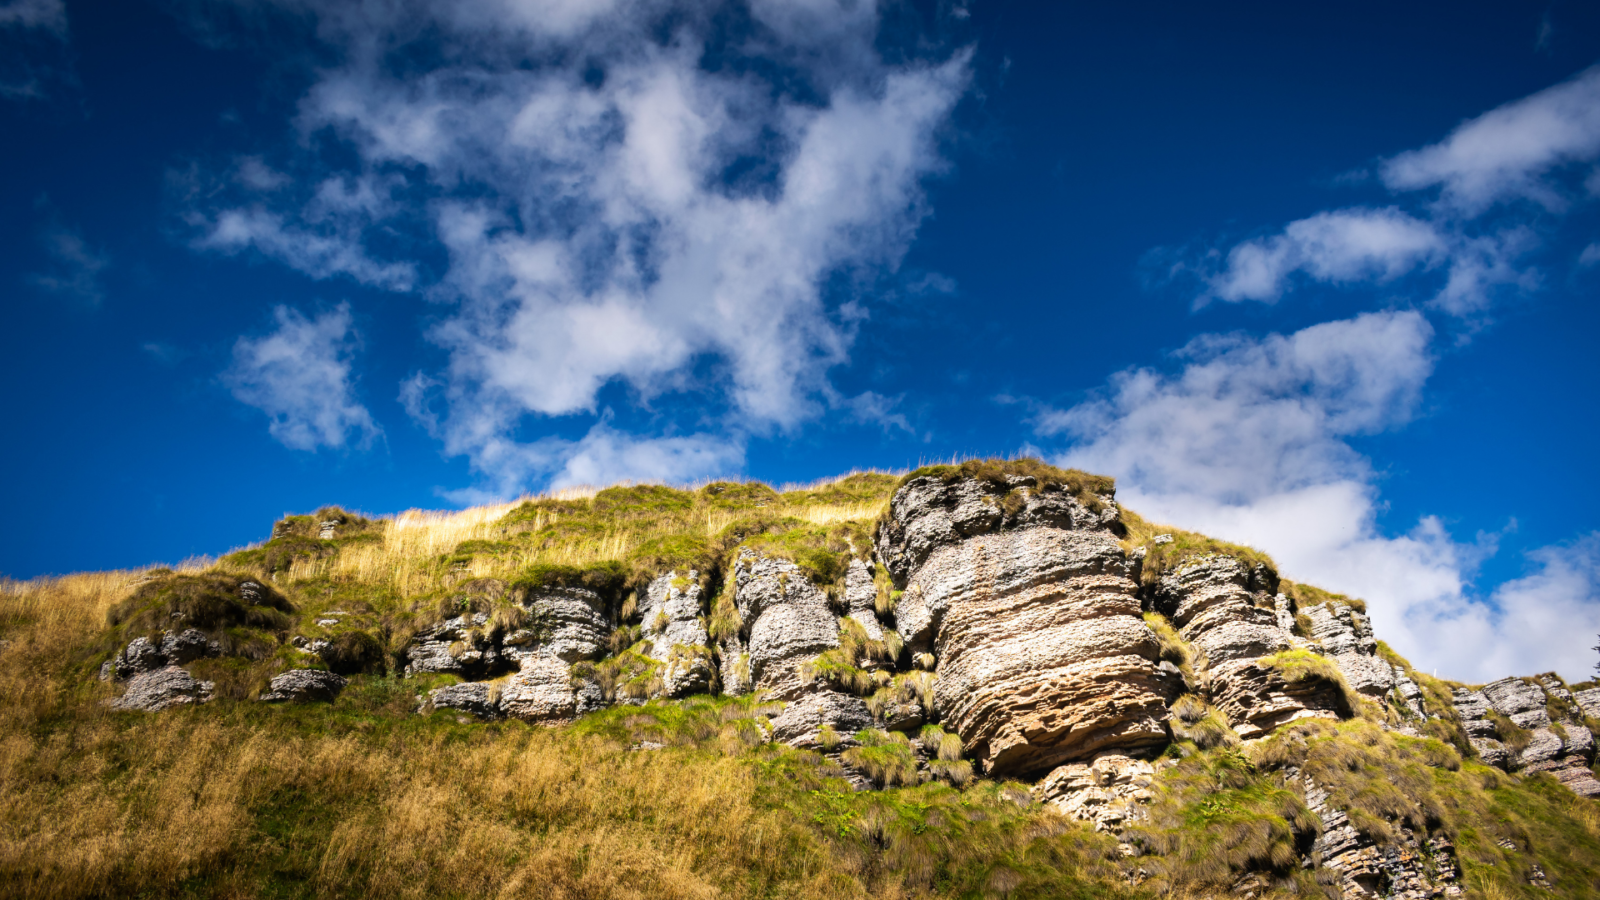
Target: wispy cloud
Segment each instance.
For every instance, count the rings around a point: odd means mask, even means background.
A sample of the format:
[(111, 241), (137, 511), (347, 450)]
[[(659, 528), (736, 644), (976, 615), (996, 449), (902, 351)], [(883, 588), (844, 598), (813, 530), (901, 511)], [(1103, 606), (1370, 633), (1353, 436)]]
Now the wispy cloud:
[(17, 100), (38, 100), (50, 94), (53, 86), (74, 81), (65, 52), (68, 35), (68, 19), (64, 0), (8, 0), (0, 4), (0, 99)]
[(277, 329), (260, 337), (240, 337), (234, 347), (232, 364), (222, 375), (236, 399), (267, 413), (271, 435), (292, 450), (316, 451), (319, 447), (342, 447), (350, 442), (365, 445), (382, 433), (367, 409), (355, 397), (351, 359), (359, 343), (348, 304), (341, 305), (310, 320), (296, 310), (281, 305), (273, 311)]
[(1434, 308), (1456, 317), (1480, 317), (1501, 293), (1527, 293), (1542, 284), (1541, 274), (1525, 260), (1541, 244), (1541, 222), (1593, 197), (1585, 184), (1600, 178), (1594, 163), (1600, 155), (1600, 66), (1562, 83), (1464, 122), (1442, 141), (1383, 160), (1378, 168), (1382, 184), (1408, 207), (1354, 207), (1321, 212), (1290, 223), (1277, 233), (1242, 241), (1227, 249), (1162, 259), (1170, 265), (1168, 275), (1197, 275), (1203, 286), (1197, 305), (1213, 300), (1275, 302), (1298, 285), (1314, 283), (1345, 287), (1385, 286), (1406, 277), (1432, 274), (1436, 280), (1426, 301)]
[(1595, 589), (1597, 538), (1531, 554), (1534, 575), (1503, 585), (1488, 597), (1474, 596), (1469, 586), (1480, 562), (1496, 549), (1495, 535), (1456, 541), (1437, 518), (1423, 517), (1404, 536), (1386, 537), (1375, 524), (1380, 503), (1370, 462), (1349, 443), (1352, 437), (1401, 427), (1413, 417), (1432, 367), (1431, 328), (1420, 312), (1373, 313), (1311, 327), (1286, 336), (1204, 336), (1175, 356), (1175, 370), (1133, 369), (1114, 376), (1100, 394), (1068, 409), (1042, 411), (1036, 420), (1040, 435), (1069, 441), (1057, 462), (1118, 476), (1120, 500), (1145, 516), (1262, 548), (1274, 555), (1286, 576), (1367, 598), (1377, 632), (1420, 667), (1469, 682), (1554, 668), (1576, 677), (1589, 669), (1591, 637), (1600, 627), (1600, 594)]
[[(796, 427), (837, 404), (827, 371), (849, 357), (861, 299), (831, 297), (825, 286), (841, 272), (864, 284), (895, 268), (925, 213), (921, 180), (944, 167), (936, 138), (969, 81), (969, 52), (939, 51), (891, 65), (875, 50), (879, 13), (874, 3), (764, 0), (751, 4), (749, 28), (731, 36), (715, 6), (643, 1), (615, 4), (561, 4), (548, 8), (411, 2), (388, 6), (292, 3), (316, 17), (320, 35), (344, 60), (321, 71), (299, 106), (302, 142), (336, 141), (359, 161), (349, 170), (316, 172), (309, 182), (344, 187), (292, 199), (271, 179), (254, 178), (263, 189), (194, 204), (199, 248), (236, 252), (249, 247), (316, 277), (346, 276), (393, 291), (418, 288), (456, 308), (430, 335), (451, 354), (448, 367), (413, 383), (419, 419), (496, 484), (515, 473), (552, 470), (544, 444), (522, 452), (508, 444), (530, 418), (601, 414), (600, 392), (617, 384), (642, 405), (673, 394), (693, 395), (698, 410), (736, 424), (720, 439), (738, 446), (747, 434)], [(423, 32), (440, 43), (433, 68), (395, 72), (374, 49), (408, 46)], [(605, 458), (607, 472), (647, 456), (564, 446), (568, 461)], [(900, 424), (874, 393), (849, 402), (853, 412)], [(420, 248), (447, 260), (436, 280), (407, 267)], [(403, 255), (385, 254), (382, 243), (399, 228)], [(259, 161), (240, 177), (274, 171)], [(709, 53), (726, 64), (703, 66)]]
[(64, 37), (67, 30), (67, 18), (64, 0), (10, 0), (0, 5), (0, 28), (14, 28), (40, 30)]
[(98, 305), (105, 296), (100, 274), (110, 265), (110, 258), (105, 254), (92, 248), (78, 231), (57, 223), (51, 223), (41, 231), (40, 240), (50, 260), (48, 267), (43, 271), (26, 276), (29, 283), (40, 289), (87, 304)]
[(1550, 210), (1563, 210), (1571, 200), (1571, 190), (1557, 178), (1569, 167), (1588, 168), (1600, 154), (1600, 66), (1592, 67), (1569, 81), (1506, 104), (1462, 124), (1441, 142), (1398, 155), (1382, 164), (1381, 173), (1385, 185), (1400, 192), (1439, 188), (1439, 202), (1452, 213), (1470, 217), (1480, 214), (1496, 203), (1528, 199)]

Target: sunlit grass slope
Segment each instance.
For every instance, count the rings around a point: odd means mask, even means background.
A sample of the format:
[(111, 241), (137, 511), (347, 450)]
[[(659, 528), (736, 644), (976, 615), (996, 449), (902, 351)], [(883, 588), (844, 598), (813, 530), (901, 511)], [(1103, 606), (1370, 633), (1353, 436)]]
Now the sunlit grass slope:
[[(1223, 896), (1245, 871), (1261, 872), (1282, 896), (1331, 896), (1298, 865), (1311, 821), (1290, 775), (1313, 770), (1337, 789), (1357, 826), (1378, 835), (1398, 821), (1448, 835), (1459, 849), (1472, 898), (1600, 896), (1600, 815), (1547, 777), (1511, 778), (1463, 758), (1464, 741), (1398, 738), (1367, 721), (1299, 726), (1243, 749), (1200, 701), (1174, 743), (1137, 842), (1146, 855), (1125, 858), (1115, 840), (1030, 801), (1027, 785), (978, 779), (959, 789), (939, 782), (856, 793), (823, 755), (761, 743), (751, 720), (765, 712), (760, 698), (703, 697), (612, 708), (558, 728), (466, 720), (447, 710), (418, 716), (420, 693), (448, 677), (397, 678), (395, 655), (414, 630), (453, 610), (458, 586), (489, 578), (512, 584), (598, 578), (620, 608), (644, 580), (668, 569), (696, 570), (716, 597), (718, 573), (738, 546), (751, 542), (795, 559), (819, 584), (841, 577), (844, 560), (869, 553), (873, 528), (899, 479), (868, 472), (799, 489), (722, 482), (687, 491), (643, 485), (569, 493), (456, 512), (369, 518), (332, 508), (283, 520), (265, 543), (181, 569), (190, 576), (265, 578), (292, 608), (295, 633), (338, 637), (315, 622), (324, 611), (340, 610), (342, 627), (375, 636), (386, 654), (331, 704), (268, 707), (252, 697), (285, 660), (263, 627), (237, 625), (238, 647), (264, 649), (204, 672), (219, 683), (216, 701), (153, 715), (109, 711), (113, 687), (95, 678), (99, 666), (155, 606), (139, 605), (154, 570), (84, 574), (3, 585), (0, 602), (0, 897), (37, 897), (798, 898)], [(1151, 525), (1128, 515), (1128, 546), (1162, 547), (1157, 566), (1209, 551), (1270, 563), (1254, 551)], [(1537, 863), (1554, 888), (1531, 888), (1527, 875)], [(1163, 637), (1179, 662), (1185, 651), (1175, 633)], [(1157, 531), (1180, 537), (1155, 545)]]

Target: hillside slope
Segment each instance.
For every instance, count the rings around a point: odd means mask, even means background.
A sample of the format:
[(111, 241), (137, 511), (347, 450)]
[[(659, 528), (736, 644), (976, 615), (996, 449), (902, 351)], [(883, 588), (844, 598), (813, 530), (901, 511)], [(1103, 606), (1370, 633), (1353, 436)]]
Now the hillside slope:
[(1283, 579), (1263, 553), (1146, 522), (1117, 504), (1112, 480), (1026, 460), (987, 460), (893, 475), (859, 473), (797, 491), (723, 482), (692, 490), (635, 485), (464, 511), (370, 519), (333, 507), (276, 522), (268, 541), (203, 565), (12, 582), (0, 594), (0, 893), (6, 896), (1071, 897), (1600, 897), (1600, 785), (1592, 770), (1600, 690), (1546, 675), (1477, 686), (1441, 682), (1416, 671), (1373, 636), (1362, 602)]

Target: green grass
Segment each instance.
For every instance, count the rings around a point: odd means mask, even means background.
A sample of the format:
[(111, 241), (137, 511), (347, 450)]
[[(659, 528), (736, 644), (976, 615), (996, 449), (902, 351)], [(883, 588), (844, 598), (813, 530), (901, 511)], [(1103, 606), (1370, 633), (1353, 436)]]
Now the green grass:
[[(1213, 555), (1230, 556), (1241, 561), (1249, 568), (1264, 567), (1276, 578), (1276, 565), (1269, 555), (1256, 549), (1215, 539), (1204, 535), (1146, 521), (1135, 512), (1122, 508), (1121, 522), (1125, 530), (1123, 548), (1130, 552), (1142, 548), (1146, 551), (1140, 578), (1145, 585), (1154, 585), (1166, 574), (1191, 560)], [(1172, 540), (1159, 543), (1154, 540), (1158, 536), (1169, 536)]]

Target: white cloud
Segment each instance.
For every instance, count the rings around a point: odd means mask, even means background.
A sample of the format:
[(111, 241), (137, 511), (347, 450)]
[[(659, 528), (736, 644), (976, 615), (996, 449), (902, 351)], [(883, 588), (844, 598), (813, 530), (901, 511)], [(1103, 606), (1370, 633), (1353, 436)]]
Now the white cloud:
[(1254, 300), (1272, 302), (1282, 297), (1291, 275), (1300, 272), (1315, 280), (1339, 284), (1371, 281), (1388, 282), (1419, 267), (1436, 265), (1446, 256), (1448, 240), (1433, 225), (1391, 207), (1384, 209), (1348, 209), (1322, 213), (1291, 223), (1281, 234), (1236, 245), (1228, 254), (1225, 268), (1208, 279), (1211, 295), (1226, 301)]
[(1600, 610), (1600, 593), (1596, 592), (1595, 538), (1573, 550), (1547, 549), (1531, 556), (1541, 569), (1529, 578), (1503, 585), (1488, 598), (1474, 597), (1468, 586), (1480, 561), (1495, 548), (1493, 535), (1465, 543), (1453, 539), (1438, 520), (1424, 517), (1407, 535), (1388, 537), (1375, 524), (1379, 503), (1369, 462), (1347, 442), (1350, 437), (1398, 427), (1411, 418), (1432, 367), (1430, 326), (1417, 312), (1391, 312), (1326, 323), (1286, 336), (1201, 338), (1179, 355), (1183, 367), (1173, 374), (1143, 368), (1115, 375), (1104, 394), (1067, 410), (1047, 411), (1037, 419), (1041, 434), (1066, 436), (1071, 442), (1056, 462), (1117, 476), (1120, 501), (1148, 518), (1262, 548), (1274, 556), (1286, 576), (1366, 598), (1379, 635), (1421, 668), (1470, 682), (1557, 668), (1570, 676), (1583, 676)]
[(1588, 244), (1580, 254), (1578, 261), (1580, 266), (1588, 266), (1600, 262), (1600, 242)]
[(100, 275), (111, 262), (107, 255), (91, 248), (78, 231), (53, 223), (41, 232), (41, 241), (52, 263), (46, 271), (29, 275), (27, 281), (40, 289), (91, 304), (97, 304), (105, 297)]
[(1143, 368), (1114, 375), (1108, 393), (1067, 410), (1046, 412), (1037, 419), (1041, 434), (1068, 436), (1075, 441), (1072, 464), (1129, 478), (1141, 491), (1170, 495), (1195, 494), (1228, 503), (1251, 503), (1265, 494), (1366, 475), (1365, 462), (1341, 440), (1347, 436), (1378, 432), (1410, 418), (1432, 367), (1430, 325), (1418, 312), (1374, 313), (1315, 326), (1290, 335), (1257, 340), (1239, 336), (1205, 336), (1178, 354), (1188, 362), (1176, 377)]
[[(489, 7), (411, 2), (390, 7), (296, 4), (317, 14), (321, 36), (345, 54), (343, 63), (321, 70), (299, 106), (298, 125), (306, 145), (334, 137), (356, 153), (359, 166), (324, 176), (323, 184), (372, 185), (373, 204), (329, 202), (326, 190), (294, 207), (263, 197), (202, 208), (200, 247), (235, 252), (249, 246), (318, 278), (344, 274), (381, 287), (406, 290), (421, 282), (409, 262), (373, 250), (383, 226), (425, 221), (417, 244), (446, 253), (449, 267), (424, 291), (455, 308), (430, 334), (451, 355), (446, 371), (420, 374), (432, 404), (418, 418), (498, 484), (507, 473), (548, 470), (547, 453), (506, 444), (528, 418), (599, 414), (601, 392), (616, 384), (641, 406), (681, 391), (697, 395), (696, 407), (733, 424), (728, 437), (796, 426), (843, 402), (828, 384), (828, 369), (846, 360), (863, 310), (826, 293), (831, 278), (864, 285), (895, 267), (925, 214), (921, 181), (944, 166), (935, 139), (967, 85), (970, 52), (890, 65), (874, 51), (878, 7), (867, 0), (762, 0), (751, 7), (755, 29), (729, 44), (713, 8), (664, 2), (538, 5), (506, 1)], [(424, 21), (443, 44), (432, 69), (395, 74), (374, 49), (414, 40)], [(848, 410), (899, 425), (887, 407), (857, 397)], [(585, 458), (643, 462), (642, 455), (595, 451)], [(701, 67), (711, 49), (734, 64)]]
[(67, 30), (67, 18), (64, 0), (11, 0), (0, 5), (0, 28), (17, 28), (42, 30), (64, 37)]
[(234, 347), (232, 365), (222, 376), (237, 400), (266, 412), (272, 436), (291, 449), (313, 451), (322, 446), (343, 447), (352, 437), (363, 446), (382, 433), (366, 408), (355, 398), (350, 362), (358, 343), (348, 304), (343, 304), (311, 320), (292, 308), (280, 306), (275, 309), (276, 330), (262, 337), (240, 337)]
[[(219, 210), (211, 215), (191, 214), (189, 222), (202, 230), (192, 243), (195, 248), (232, 255), (251, 249), (318, 279), (345, 275), (370, 286), (399, 291), (409, 290), (416, 284), (416, 267), (408, 261), (385, 262), (374, 259), (363, 247), (359, 224), (335, 220), (321, 191), (308, 206), (304, 224), (259, 205)], [(334, 189), (326, 191), (340, 201), (345, 198)]]
[(1275, 302), (1302, 282), (1362, 288), (1388, 284), (1407, 276), (1430, 272), (1440, 277), (1428, 301), (1433, 308), (1463, 319), (1480, 316), (1502, 292), (1530, 292), (1542, 283), (1541, 273), (1522, 261), (1541, 245), (1541, 231), (1549, 231), (1551, 219), (1516, 210), (1494, 218), (1484, 218), (1501, 201), (1531, 200), (1556, 213), (1599, 192), (1600, 170), (1591, 165), (1600, 153), (1600, 67), (1595, 67), (1564, 83), (1500, 107), (1462, 124), (1442, 142), (1394, 156), (1379, 167), (1384, 186), (1398, 194), (1439, 187), (1440, 201), (1410, 212), (1398, 206), (1328, 210), (1290, 223), (1279, 233), (1240, 242), (1227, 251), (1176, 262), (1169, 274), (1195, 273), (1206, 285), (1196, 304), (1211, 300)]
[(1383, 164), (1381, 171), (1385, 184), (1393, 190), (1408, 191), (1439, 187), (1441, 202), (1449, 209), (1472, 217), (1499, 201), (1529, 199), (1555, 211), (1567, 206), (1566, 190), (1550, 177), (1563, 167), (1593, 161), (1600, 153), (1600, 66), (1594, 67), (1563, 83), (1499, 107), (1460, 125), (1442, 142), (1397, 155)]

